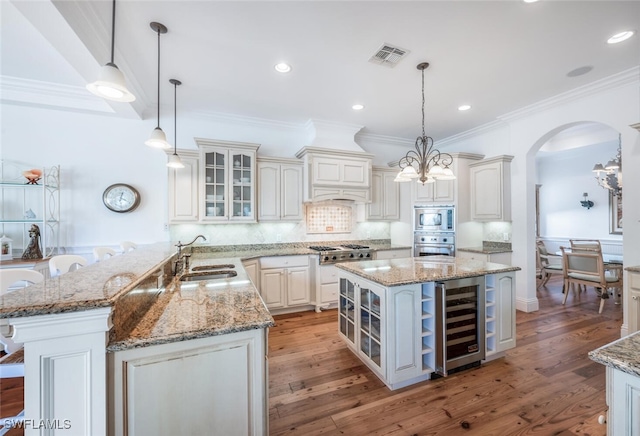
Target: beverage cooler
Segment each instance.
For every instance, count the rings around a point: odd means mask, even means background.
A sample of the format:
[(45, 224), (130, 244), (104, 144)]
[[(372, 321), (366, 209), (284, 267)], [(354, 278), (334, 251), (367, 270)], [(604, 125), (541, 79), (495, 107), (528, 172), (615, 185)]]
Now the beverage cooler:
[(436, 373), (446, 377), (451, 370), (479, 362), (485, 358), (485, 288), (484, 277), (475, 277), (457, 280), (445, 281), (436, 283)]

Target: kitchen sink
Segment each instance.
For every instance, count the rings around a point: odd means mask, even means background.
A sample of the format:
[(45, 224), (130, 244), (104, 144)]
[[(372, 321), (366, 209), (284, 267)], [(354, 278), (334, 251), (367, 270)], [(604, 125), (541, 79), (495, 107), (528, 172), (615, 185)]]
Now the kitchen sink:
[(219, 264), (215, 265), (203, 265), (192, 267), (191, 270), (192, 272), (199, 271), (211, 270), (222, 269), (228, 269), (235, 268), (235, 265), (231, 264)]
[(232, 270), (206, 270), (208, 271), (193, 272), (184, 274), (180, 277), (180, 281), (199, 281), (210, 280), (223, 279), (237, 276), (237, 272)]

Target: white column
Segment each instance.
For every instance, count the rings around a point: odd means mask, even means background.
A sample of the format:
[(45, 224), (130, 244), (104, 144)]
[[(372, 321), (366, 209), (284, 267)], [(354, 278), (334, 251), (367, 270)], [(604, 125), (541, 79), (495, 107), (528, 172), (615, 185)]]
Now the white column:
[(14, 341), (24, 343), (25, 355), (25, 435), (89, 435), (98, 436), (106, 434), (106, 357), (105, 352), (111, 307), (84, 311), (10, 319), (10, 324), (15, 328)]

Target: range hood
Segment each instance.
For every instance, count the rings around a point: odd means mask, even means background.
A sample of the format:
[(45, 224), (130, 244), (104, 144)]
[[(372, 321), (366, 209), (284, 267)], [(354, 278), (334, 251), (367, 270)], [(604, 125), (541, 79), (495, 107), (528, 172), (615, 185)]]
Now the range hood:
[(333, 200), (347, 200), (362, 203), (371, 203), (371, 176), (373, 155), (365, 152), (340, 150), (316, 147), (305, 147), (296, 153), (297, 158), (304, 160), (304, 173), (303, 180), (304, 202), (311, 202)]

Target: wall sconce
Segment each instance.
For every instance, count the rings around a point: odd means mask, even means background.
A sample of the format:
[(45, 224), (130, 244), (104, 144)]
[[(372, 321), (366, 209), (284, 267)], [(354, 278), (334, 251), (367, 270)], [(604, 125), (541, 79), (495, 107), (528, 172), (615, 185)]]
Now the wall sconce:
[(588, 198), (588, 193), (584, 192), (586, 193), (583, 193), (584, 200), (580, 202), (582, 206), (587, 208), (588, 209), (589, 209), (594, 206), (594, 203), (586, 198)]

